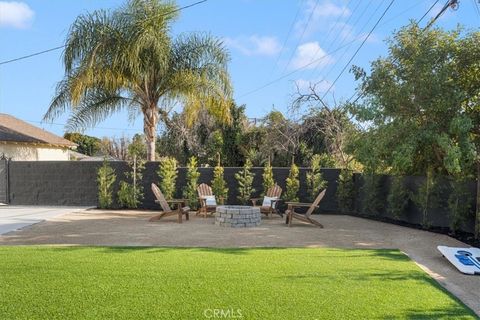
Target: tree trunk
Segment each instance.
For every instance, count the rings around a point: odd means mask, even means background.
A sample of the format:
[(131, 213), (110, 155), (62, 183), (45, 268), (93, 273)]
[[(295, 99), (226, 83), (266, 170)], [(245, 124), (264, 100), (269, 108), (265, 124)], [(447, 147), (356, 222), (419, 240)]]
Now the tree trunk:
[(144, 110), (144, 132), (147, 145), (147, 161), (155, 161), (155, 154), (156, 138), (157, 140), (156, 133), (156, 128), (158, 123), (159, 117), (156, 104), (152, 104), (150, 107)]
[(476, 200), (476, 210), (475, 229), (475, 239), (478, 240), (480, 239), (480, 159), (477, 159), (477, 181)]

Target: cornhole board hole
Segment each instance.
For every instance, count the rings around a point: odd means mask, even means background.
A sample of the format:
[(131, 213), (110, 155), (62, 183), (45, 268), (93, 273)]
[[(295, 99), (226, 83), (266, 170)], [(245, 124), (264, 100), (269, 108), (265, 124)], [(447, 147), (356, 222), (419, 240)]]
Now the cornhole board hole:
[(466, 274), (475, 275), (480, 275), (480, 249), (472, 247), (468, 248), (463, 248), (442, 246), (438, 246), (437, 248), (447, 260), (451, 263), (461, 272)]

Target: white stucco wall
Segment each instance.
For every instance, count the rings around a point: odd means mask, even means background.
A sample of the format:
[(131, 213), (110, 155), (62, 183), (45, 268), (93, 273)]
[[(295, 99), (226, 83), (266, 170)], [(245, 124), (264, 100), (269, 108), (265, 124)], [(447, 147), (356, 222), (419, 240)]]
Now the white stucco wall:
[(17, 144), (0, 144), (0, 155), (3, 154), (8, 157), (15, 161), (57, 161), (55, 160), (65, 161), (69, 160), (69, 152), (67, 148), (45, 147)]

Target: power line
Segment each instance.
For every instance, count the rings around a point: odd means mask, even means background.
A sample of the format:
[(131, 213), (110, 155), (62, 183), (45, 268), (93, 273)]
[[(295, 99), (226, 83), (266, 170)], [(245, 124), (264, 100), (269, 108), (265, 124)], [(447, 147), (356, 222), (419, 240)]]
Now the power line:
[[(237, 97), (241, 98), (249, 95), (259, 91), (285, 78), (301, 70), (305, 69), (314, 64), (328, 57), (330, 55), (326, 54), (300, 67), (295, 69), (290, 72), (279, 77), (273, 80), (268, 82), (261, 86), (257, 88), (247, 92)], [(361, 39), (359, 38), (355, 38), (355, 39), (341, 46), (329, 53), (332, 54), (346, 47), (352, 43), (357, 41)]]
[(290, 64), (291, 60), (292, 60), (295, 53), (300, 44), (303, 39), (305, 33), (310, 23), (312, 17), (315, 12), (317, 5), (318, 7), (319, 0), (316, 0), (311, 12), (305, 25), (301, 35), (294, 49), (293, 49), (289, 59), (283, 71), (284, 72), (286, 71)]
[[(458, 1), (456, 0), (447, 0), (447, 2), (437, 15), (436, 15), (422, 31), (425, 31), (434, 24), (436, 20), (445, 12), (447, 8), (451, 6), (453, 8), (454, 6), (458, 6)], [(364, 92), (361, 92), (359, 95), (358, 92), (354, 92), (354, 93), (346, 102), (346, 104), (350, 103), (351, 100), (358, 94), (358, 95), (352, 103), (354, 104), (366, 94)], [(417, 25), (422, 21), (439, 1), (440, 0), (437, 0), (427, 11), (422, 17), (418, 20)]]
[(390, 4), (389, 4), (375, 24), (365, 38), (357, 49), (344, 67), (341, 71), (340, 73), (327, 90), (324, 94), (322, 98), (323, 99), (329, 92), (347, 68), (363, 46), (375, 29), (386, 14), (393, 4), (395, 0), (391, 0)]
[(417, 25), (421, 24), (420, 23), (429, 13), (437, 4), (439, 1), (440, 0), (436, 0), (431, 6), (425, 14), (418, 20)]
[[(61, 45), (63, 46), (58, 46), (53, 48), (34, 53), (19, 57), (4, 61), (0, 62), (0, 65), (2, 65), (26, 59), (43, 54), (61, 49), (65, 48), (67, 46), (65, 45)], [(176, 9), (166, 13), (161, 14), (155, 17), (159, 17), (166, 16), (185, 9), (201, 4), (209, 0), (202, 0)], [(154, 18), (152, 16), (151, 19)]]
[[(363, 31), (368, 25), (370, 21), (375, 15), (382, 5), (382, 3), (380, 3), (367, 21), (362, 27), (357, 35), (361, 35)], [(355, 21), (352, 26), (353, 30), (356, 24), (357, 25), (369, 7), (372, 3), (372, 0), (370, 0), (368, 4), (364, 9), (359, 16)], [(336, 65), (332, 65), (329, 69), (328, 71), (325, 75), (319, 82), (325, 81), (326, 79), (334, 69)], [(342, 61), (343, 57), (348, 53), (350, 48), (352, 44), (350, 44), (343, 52), (338, 60), (339, 62)], [(340, 45), (344, 43), (347, 38), (345, 35), (340, 43)], [(314, 75), (312, 73), (310, 76)]]
[(477, 0), (472, 0), (474, 4), (474, 6), (476, 9), (477, 14), (479, 17), (480, 19), (480, 8), (477, 2)]
[[(290, 72), (281, 76), (262, 85), (261, 86), (244, 93), (236, 98), (242, 98), (257, 92), (276, 83), (277, 82), (284, 79), (289, 76), (297, 72), (307, 68), (312, 65), (332, 54), (337, 52), (351, 44), (361, 39), (365, 36), (360, 36), (342, 46), (338, 47), (334, 50), (302, 66), (293, 70)], [(379, 25), (381, 26), (385, 25), (396, 19), (407, 12), (421, 4), (421, 2), (418, 2), (389, 20)]]
[(293, 19), (289, 29), (286, 37), (280, 50), (273, 68), (270, 74), (271, 75), (272, 75), (276, 68), (279, 62), (282, 55), (284, 49), (290, 37), (292, 31), (297, 21), (302, 7), (302, 3), (301, 2), (296, 12), (294, 19)]
[[(331, 33), (333, 31), (340, 21), (340, 19), (344, 16), (347, 9), (350, 4), (351, 0), (349, 0), (347, 4), (345, 5), (343, 10), (341, 14), (337, 17), (337, 19), (330, 29), (329, 30), (326, 37), (325, 36), (325, 40), (328, 40)], [(342, 34), (344, 29), (350, 20), (352, 16), (353, 15), (350, 15), (343, 25), (341, 29), (333, 39), (325, 50), (327, 52), (328, 52), (336, 41), (339, 35)], [(312, 61), (315, 58), (321, 49), (320, 45), (312, 57)], [(360, 0), (357, 5), (353, 10), (355, 12), (361, 2)], [(309, 76), (311, 77), (315, 68), (310, 72)], [(340, 45), (342, 44), (341, 42)]]

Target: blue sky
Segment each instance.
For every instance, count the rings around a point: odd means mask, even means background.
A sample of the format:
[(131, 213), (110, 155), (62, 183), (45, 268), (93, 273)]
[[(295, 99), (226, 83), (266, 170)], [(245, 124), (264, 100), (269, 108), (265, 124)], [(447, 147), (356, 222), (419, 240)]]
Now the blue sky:
[[(306, 88), (311, 80), (316, 83), (320, 92), (327, 90), (390, 2), (386, 0), (209, 0), (204, 3), (182, 11), (179, 19), (173, 26), (173, 34), (187, 32), (206, 32), (223, 39), (231, 54), (230, 69), (235, 92), (234, 96), (237, 104), (246, 104), (248, 117), (261, 117), (274, 108), (286, 112), (297, 87)], [(0, 62), (63, 44), (70, 25), (78, 15), (101, 8), (115, 8), (124, 2), (109, 0), (25, 0), (16, 2), (0, 1)], [(0, 112), (8, 113), (58, 134), (63, 134), (66, 116), (59, 118), (52, 124), (39, 124), (53, 96), (56, 84), (63, 76), (62, 51), (58, 50), (20, 61), (0, 66)], [(352, 63), (368, 69), (371, 61), (387, 53), (384, 40), (395, 30), (406, 24), (412, 19), (419, 19), (435, 1), (431, 0), (396, 0)], [(460, 23), (470, 30), (477, 30), (480, 26), (480, 14), (475, 5), (475, 0), (461, 0), (457, 11), (448, 10), (435, 24), (450, 30)], [(142, 131), (142, 121), (140, 117), (133, 123), (127, 122), (127, 115), (121, 113), (84, 132), (98, 137), (129, 135)], [(328, 102), (346, 100), (354, 93), (356, 84), (348, 69), (338, 80), (327, 95)], [(423, 21), (422, 26), (440, 10), (445, 1), (441, 0)], [(196, 1), (178, 0), (179, 7), (190, 4)], [(297, 70), (321, 56), (325, 57), (305, 68)]]

